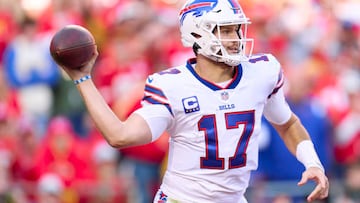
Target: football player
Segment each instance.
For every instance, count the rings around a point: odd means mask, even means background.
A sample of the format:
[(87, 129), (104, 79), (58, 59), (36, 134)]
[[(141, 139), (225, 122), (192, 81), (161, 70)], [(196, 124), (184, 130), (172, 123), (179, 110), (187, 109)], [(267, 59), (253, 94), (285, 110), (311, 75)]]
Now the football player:
[(285, 143), (290, 152), (304, 165), (305, 169), (298, 184), (303, 185), (309, 180), (314, 180), (317, 184), (308, 197), (308, 202), (328, 197), (329, 183), (309, 135), (297, 117), (290, 109), (284, 97), (283, 87), (284, 77), (281, 66), (274, 56), (270, 54), (252, 55), (253, 40), (246, 37), (249, 20), (236, 0), (189, 0), (182, 8), (179, 16), (181, 36), (184, 46), (192, 47), (196, 57), (188, 60), (185, 64), (150, 75), (147, 79), (141, 108), (136, 111), (125, 121), (120, 121), (101, 96), (91, 79), (90, 74), (98, 52), (90, 63), (78, 70), (73, 70), (63, 67), (74, 81), (83, 98), (89, 112), (104, 137), (111, 146), (120, 148), (148, 143), (155, 140), (166, 130), (170, 135), (168, 161), (167, 168), (160, 188), (154, 199), (154, 202), (204, 203), (247, 202), (244, 196), (249, 183), (250, 172), (257, 168), (258, 150), (258, 141), (262, 115), (271, 122)]

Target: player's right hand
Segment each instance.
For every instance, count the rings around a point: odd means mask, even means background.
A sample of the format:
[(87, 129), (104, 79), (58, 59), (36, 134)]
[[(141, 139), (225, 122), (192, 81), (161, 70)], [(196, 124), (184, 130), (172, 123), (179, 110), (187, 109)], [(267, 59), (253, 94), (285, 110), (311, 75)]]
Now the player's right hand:
[(94, 53), (94, 54), (89, 62), (83, 66), (76, 69), (63, 66), (62, 67), (62, 68), (69, 76), (72, 80), (78, 80), (78, 79), (83, 77), (87, 75), (91, 75), (91, 72), (94, 66), (96, 61), (99, 54), (97, 48)]

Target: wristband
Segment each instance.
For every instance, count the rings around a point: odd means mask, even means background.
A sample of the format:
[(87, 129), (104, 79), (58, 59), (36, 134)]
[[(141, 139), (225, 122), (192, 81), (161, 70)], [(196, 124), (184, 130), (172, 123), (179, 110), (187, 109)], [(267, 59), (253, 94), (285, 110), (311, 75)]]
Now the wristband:
[(307, 169), (311, 167), (315, 167), (320, 168), (324, 173), (324, 168), (322, 165), (316, 152), (313, 144), (312, 141), (308, 140), (303, 140), (305, 141), (301, 141), (297, 146), (296, 153), (296, 157), (305, 167)]
[(91, 79), (91, 76), (90, 75), (86, 75), (86, 76), (79, 78), (81, 79), (75, 80), (74, 79), (74, 84), (77, 85), (89, 79)]

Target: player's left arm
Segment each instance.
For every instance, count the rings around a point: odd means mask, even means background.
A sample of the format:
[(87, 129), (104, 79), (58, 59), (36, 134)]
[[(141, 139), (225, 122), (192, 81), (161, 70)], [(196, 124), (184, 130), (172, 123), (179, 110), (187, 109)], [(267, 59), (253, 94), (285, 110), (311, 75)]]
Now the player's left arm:
[(308, 202), (313, 201), (317, 199), (323, 199), (327, 197), (329, 192), (329, 184), (328, 179), (325, 174), (324, 169), (322, 165), (314, 148), (313, 144), (307, 131), (302, 124), (298, 117), (292, 112), (290, 119), (285, 123), (280, 125), (276, 124), (272, 124), (277, 131), (287, 147), (291, 153), (295, 155), (299, 161), (303, 163), (306, 169), (303, 173), (298, 185), (303, 185), (309, 180), (314, 180), (317, 184), (315, 188), (312, 192), (307, 198)]
[(304, 165), (306, 169), (303, 173), (302, 178), (298, 184), (303, 185), (309, 180), (313, 180), (317, 183), (316, 187), (308, 197), (308, 201), (310, 202), (317, 199), (323, 199), (328, 196), (329, 188), (329, 184), (328, 179), (325, 174), (324, 169), (319, 159), (309, 134), (299, 119), (291, 110), (285, 98), (283, 89), (284, 79), (284, 75), (281, 69), (280, 63), (271, 55), (267, 55), (269, 66), (267, 66), (268, 70), (273, 73), (268, 75), (274, 78), (274, 83), (273, 90), (270, 94), (264, 108), (264, 116), (273, 126), (277, 131), (280, 136), (291, 153)]

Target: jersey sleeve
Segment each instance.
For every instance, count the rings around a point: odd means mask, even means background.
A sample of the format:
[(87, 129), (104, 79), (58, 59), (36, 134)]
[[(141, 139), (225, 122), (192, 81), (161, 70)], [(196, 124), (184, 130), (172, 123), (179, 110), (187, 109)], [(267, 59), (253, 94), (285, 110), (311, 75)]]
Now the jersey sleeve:
[(265, 105), (264, 110), (264, 117), (269, 121), (272, 123), (279, 124), (277, 125), (283, 124), (289, 120), (291, 116), (292, 112), (287, 102), (286, 102), (282, 88), (279, 88), (276, 94), (274, 94), (270, 97)]
[(272, 91), (268, 96), (268, 100), (264, 108), (264, 115), (267, 120), (273, 123), (278, 124), (283, 124), (290, 119), (292, 112), (287, 102), (286, 101), (284, 94), (283, 87), (285, 81), (285, 77), (283, 71), (279, 62), (272, 55), (272, 59), (274, 67), (277, 72), (277, 77), (275, 82), (274, 80), (274, 87)]
[(170, 125), (171, 121), (171, 116), (168, 111), (164, 106), (160, 105), (146, 105), (141, 108), (135, 111), (134, 113), (136, 113), (143, 117), (145, 121), (146, 121), (151, 131), (152, 135), (152, 141), (154, 141), (158, 139), (168, 127)]
[(151, 131), (152, 135), (152, 142), (159, 138), (162, 134), (170, 125), (173, 118), (173, 114), (170, 103), (168, 99), (165, 94), (161, 84), (162, 84), (158, 77), (154, 75), (149, 76), (145, 85), (144, 92), (144, 96), (141, 102), (142, 107), (135, 112), (143, 117), (147, 123)]

